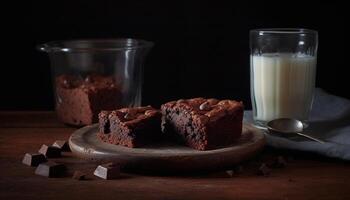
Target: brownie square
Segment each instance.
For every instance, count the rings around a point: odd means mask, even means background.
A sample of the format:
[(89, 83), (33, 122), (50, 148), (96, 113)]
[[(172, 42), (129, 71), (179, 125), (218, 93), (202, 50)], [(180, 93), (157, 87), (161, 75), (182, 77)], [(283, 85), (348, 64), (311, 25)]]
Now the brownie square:
[(98, 137), (103, 141), (112, 144), (120, 145), (132, 148), (141, 147), (148, 144), (159, 140), (161, 136), (160, 126), (161, 114), (158, 110), (155, 109), (150, 106), (145, 107), (125, 108), (113, 111), (104, 111), (100, 112), (99, 117), (99, 128)]
[(161, 106), (162, 118), (162, 131), (169, 136), (176, 139), (197, 150), (208, 150), (218, 148), (232, 144), (236, 139), (240, 137), (242, 130), (243, 106), (242, 102), (239, 102), (231, 100), (219, 100), (215, 99), (193, 98), (195, 99), (181, 100), (169, 102)]
[(112, 110), (120, 107), (122, 94), (112, 77), (99, 75), (92, 75), (88, 76), (84, 79), (75, 76), (61, 75), (56, 78), (56, 109), (59, 119), (63, 122), (68, 124), (80, 126), (94, 123), (98, 121), (98, 113), (102, 110)]

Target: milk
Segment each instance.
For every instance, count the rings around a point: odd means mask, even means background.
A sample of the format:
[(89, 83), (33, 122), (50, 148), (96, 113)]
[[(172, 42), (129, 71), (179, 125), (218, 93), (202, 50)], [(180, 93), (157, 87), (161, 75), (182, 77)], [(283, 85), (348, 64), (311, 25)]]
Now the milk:
[(311, 109), (315, 84), (316, 68), (316, 57), (302, 54), (282, 53), (275, 54), (251, 55), (251, 84), (254, 119), (263, 123), (278, 118), (293, 118), (305, 121), (308, 119), (309, 110)]

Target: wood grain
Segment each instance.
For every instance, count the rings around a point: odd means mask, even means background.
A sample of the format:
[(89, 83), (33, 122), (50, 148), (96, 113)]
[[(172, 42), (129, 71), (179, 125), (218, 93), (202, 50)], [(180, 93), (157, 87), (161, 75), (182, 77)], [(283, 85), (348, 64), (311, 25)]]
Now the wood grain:
[(0, 127), (4, 128), (8, 128), (21, 127), (21, 128), (28, 127), (49, 128), (63, 128), (67, 127), (63, 124), (64, 123), (58, 122), (55, 112), (51, 111), (17, 111), (13, 112), (9, 111), (0, 111)]
[[(295, 159), (289, 162), (286, 168), (274, 169), (269, 177), (257, 176), (254, 171), (247, 168), (241, 173), (231, 178), (222, 177), (220, 172), (213, 173), (164, 176), (154, 175), (139, 175), (124, 173), (122, 179), (106, 181), (90, 176), (90, 180), (84, 181), (72, 180), (69, 175), (77, 168), (91, 173), (97, 164), (74, 158), (71, 153), (65, 153), (63, 158), (56, 159), (56, 161), (64, 163), (69, 169), (68, 175), (63, 178), (54, 178), (50, 179), (34, 175), (34, 168), (21, 164), (21, 159), (25, 152), (37, 151), (43, 143), (50, 144), (57, 139), (67, 139), (75, 129), (61, 126), (54, 127), (56, 122), (47, 120), (42, 125), (40, 121), (49, 116), (54, 117), (53, 113), (42, 115), (33, 112), (34, 117), (25, 111), (22, 117), (20, 113), (9, 114), (15, 121), (16, 117), (21, 118), (21, 123), (17, 124), (15, 122), (7, 123), (7, 128), (0, 128), (0, 199), (61, 199), (65, 198), (72, 199), (167, 199), (171, 200), (182, 199), (294, 199), (350, 199), (350, 163), (321, 157), (311, 154), (296, 152), (286, 152), (268, 148), (260, 156), (278, 155), (282, 154), (286, 156), (293, 155)], [(6, 118), (6, 115), (2, 114), (1, 119)], [(8, 124), (14, 124), (10, 128)], [(41, 128), (45, 125), (50, 127)]]

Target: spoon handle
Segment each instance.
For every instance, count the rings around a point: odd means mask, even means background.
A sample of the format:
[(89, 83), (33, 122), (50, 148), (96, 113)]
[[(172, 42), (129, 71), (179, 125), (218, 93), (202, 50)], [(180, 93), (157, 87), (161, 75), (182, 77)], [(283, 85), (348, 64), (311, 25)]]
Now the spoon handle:
[(318, 142), (324, 144), (325, 142), (324, 141), (313, 137), (302, 133), (296, 133), (299, 135), (310, 139)]

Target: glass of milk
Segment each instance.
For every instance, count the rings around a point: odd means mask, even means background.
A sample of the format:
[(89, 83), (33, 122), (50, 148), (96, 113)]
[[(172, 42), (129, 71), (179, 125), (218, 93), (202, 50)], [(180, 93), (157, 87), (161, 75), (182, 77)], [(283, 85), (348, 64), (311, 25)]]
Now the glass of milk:
[(279, 118), (292, 118), (300, 120), (307, 126), (309, 113), (312, 104), (315, 85), (318, 37), (317, 31), (306, 29), (257, 29), (250, 31), (250, 46), (251, 50), (250, 63), (251, 94), (254, 123), (259, 126), (265, 126), (268, 121)]

